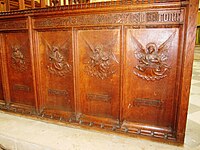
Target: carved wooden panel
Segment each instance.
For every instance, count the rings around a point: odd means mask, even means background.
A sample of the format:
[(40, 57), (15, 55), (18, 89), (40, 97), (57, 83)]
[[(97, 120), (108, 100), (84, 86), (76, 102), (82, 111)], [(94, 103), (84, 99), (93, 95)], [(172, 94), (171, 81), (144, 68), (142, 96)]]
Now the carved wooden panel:
[(14, 30), (19, 29), (17, 30), (23, 29), (27, 29), (28, 28), (27, 24), (27, 20), (23, 20), (20, 19), (16, 20), (9, 20), (0, 22), (0, 31), (3, 30)]
[(135, 25), (142, 24), (144, 25), (161, 23), (164, 24), (170, 24), (168, 23), (175, 24), (182, 24), (183, 22), (184, 11), (175, 9), (173, 10), (166, 10), (160, 11), (162, 10), (138, 12), (111, 13), (93, 14), (87, 14), (75, 16), (55, 17), (42, 18), (42, 19), (38, 18), (33, 21), (34, 23), (34, 27), (35, 29), (46, 28), (66, 27), (73, 26), (78, 26), (83, 25), (81, 26), (92, 25), (96, 25), (115, 24), (119, 24), (117, 25), (126, 24), (130, 24)]
[(67, 111), (73, 112), (74, 110), (74, 95), (73, 72), (73, 64), (72, 41), (72, 31), (70, 30), (64, 30), (60, 31), (55, 30), (57, 31), (42, 31), (38, 32), (39, 48), (38, 46), (39, 58), (39, 62), (41, 70), (41, 83), (39, 83), (41, 87), (42, 92), (41, 96), (43, 96), (44, 97), (42, 106), (46, 111), (48, 110)]
[(33, 81), (32, 67), (30, 50), (29, 37), (28, 32), (22, 32), (4, 33), (4, 38), (6, 47), (7, 61), (8, 75), (9, 85), (11, 100), (12, 103), (26, 104), (27, 105), (35, 106), (34, 90)]
[[(78, 93), (78, 113), (90, 116), (101, 117), (102, 119), (100, 122), (104, 122), (103, 118), (107, 118), (115, 120), (119, 119), (119, 115), (120, 83), (120, 28), (112, 28), (90, 27), (92, 28), (77, 29), (77, 44), (76, 42), (77, 50), (76, 48), (77, 54), (77, 59), (79, 60), (78, 65), (77, 73), (78, 77), (78, 89), (77, 87)], [(92, 118), (87, 120), (94, 121)], [(98, 122), (98, 119), (95, 120)]]
[(124, 98), (123, 109), (123, 119), (124, 123), (128, 122), (146, 124), (149, 126), (158, 126), (170, 128), (173, 128), (175, 117), (176, 106), (178, 99), (176, 96), (177, 90), (178, 88), (176, 82), (178, 82), (177, 73), (178, 69), (179, 51), (179, 28), (151, 28), (147, 29), (126, 27), (125, 32), (126, 37), (125, 40), (125, 55), (124, 78), (123, 94)]
[[(4, 100), (3, 91), (3, 87), (2, 80), (1, 69), (0, 72), (0, 100)], [(0, 62), (0, 64), (1, 64), (1, 63)]]

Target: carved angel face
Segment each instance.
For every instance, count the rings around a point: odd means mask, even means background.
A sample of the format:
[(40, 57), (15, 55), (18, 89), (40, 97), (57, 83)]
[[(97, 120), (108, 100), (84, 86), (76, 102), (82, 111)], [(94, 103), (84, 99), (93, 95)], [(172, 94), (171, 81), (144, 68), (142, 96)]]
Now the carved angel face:
[(148, 43), (146, 46), (146, 53), (148, 54), (152, 54), (153, 52), (157, 52), (157, 47), (155, 43)]
[(54, 52), (58, 51), (58, 47), (53, 46), (52, 51)]

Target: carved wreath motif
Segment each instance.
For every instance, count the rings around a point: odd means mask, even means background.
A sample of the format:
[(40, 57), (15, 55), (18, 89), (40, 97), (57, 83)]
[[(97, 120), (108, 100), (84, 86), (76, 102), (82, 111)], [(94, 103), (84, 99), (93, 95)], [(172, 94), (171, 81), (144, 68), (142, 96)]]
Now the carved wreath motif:
[(12, 57), (11, 55), (12, 63), (12, 67), (16, 70), (22, 72), (26, 70), (27, 68), (24, 55), (22, 52), (21, 48), (16, 47), (12, 47)]
[(46, 48), (47, 46), (47, 51), (48, 61), (47, 68), (49, 72), (49, 73), (60, 76), (64, 76), (69, 72), (73, 69), (72, 68), (70, 64), (64, 59), (67, 59), (63, 56), (62, 51), (67, 51), (67, 49), (65, 45), (66, 45), (66, 40), (61, 46), (57, 46), (58, 44), (55, 46), (56, 45), (51, 46), (43, 37), (43, 39), (45, 42)]
[(143, 79), (152, 81), (161, 79), (167, 76), (166, 72), (170, 69), (170, 65), (167, 63), (168, 57), (168, 53), (170, 46), (171, 48), (172, 41), (176, 33), (176, 32), (177, 31), (173, 32), (171, 36), (162, 44), (159, 47), (153, 42), (148, 43), (145, 48), (143, 46), (132, 34), (131, 38), (135, 45), (135, 57), (137, 60), (137, 64), (134, 68), (134, 74)]
[(104, 46), (100, 44), (98, 44), (94, 46), (86, 41), (86, 43), (89, 48), (89, 54), (88, 52), (89, 57), (86, 63), (85, 70), (88, 75), (94, 77), (101, 79), (104, 79), (109, 77), (115, 73), (116, 71), (115, 63), (119, 63), (116, 57), (110, 48), (109, 50), (105, 49), (110, 46), (106, 45), (108, 46)]

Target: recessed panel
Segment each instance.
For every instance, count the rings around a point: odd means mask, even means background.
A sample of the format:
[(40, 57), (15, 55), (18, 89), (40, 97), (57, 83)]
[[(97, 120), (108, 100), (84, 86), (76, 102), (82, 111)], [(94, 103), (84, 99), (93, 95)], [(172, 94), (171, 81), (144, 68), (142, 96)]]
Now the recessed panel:
[(43, 107), (48, 110), (69, 111), (74, 111), (74, 96), (73, 92), (74, 88), (73, 79), (73, 65), (72, 42), (72, 32), (67, 30), (62, 30), (64, 31), (54, 31), (38, 32), (39, 44), (40, 63), (41, 73), (41, 80), (42, 84), (40, 85), (42, 88), (42, 95), (40, 96), (44, 96), (44, 98)]
[(97, 28), (89, 28), (82, 30), (81, 29), (77, 31), (77, 45), (78, 61), (79, 59), (78, 66), (78, 85), (79, 95), (78, 112), (85, 115), (106, 118), (110, 118), (115, 120), (119, 118), (120, 81), (120, 29), (116, 28), (116, 29)]
[(21, 32), (17, 32), (15, 33), (8, 33), (4, 34), (6, 49), (7, 58), (8, 74), (10, 92), (11, 98), (11, 102), (14, 103), (24, 104), (28, 105), (35, 106), (34, 89), (33, 84), (32, 65), (31, 61), (30, 50), (29, 37), (28, 32), (24, 32), (20, 33)]
[(156, 126), (172, 127), (175, 115), (175, 107), (177, 101), (176, 92), (178, 92), (176, 86), (177, 78), (177, 72), (178, 52), (179, 44), (178, 40), (179, 34), (179, 28), (168, 28), (146, 29), (136, 29), (128, 28), (125, 30), (126, 38), (125, 55), (124, 78), (124, 83), (123, 94), (124, 98), (123, 113), (123, 120), (129, 122), (146, 124)]

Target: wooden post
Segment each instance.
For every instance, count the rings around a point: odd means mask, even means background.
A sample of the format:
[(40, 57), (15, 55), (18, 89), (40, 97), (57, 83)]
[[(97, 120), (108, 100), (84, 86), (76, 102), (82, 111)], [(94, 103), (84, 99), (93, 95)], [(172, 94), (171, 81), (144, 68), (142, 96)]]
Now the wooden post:
[[(46, 4), (46, 0), (42, 0), (40, 1), (41, 3), (41, 8), (42, 8), (46, 7), (47, 3)], [(51, 4), (51, 1), (50, 2)]]
[(0, 3), (0, 12), (5, 11), (5, 4), (2, 0)]
[(35, 8), (35, 0), (31, 0), (31, 8)]
[(21, 10), (25, 9), (25, 1), (23, 0), (19, 0), (19, 9)]
[(10, 11), (10, 0), (5, 0), (5, 2), (4, 6), (6, 6), (6, 11)]

